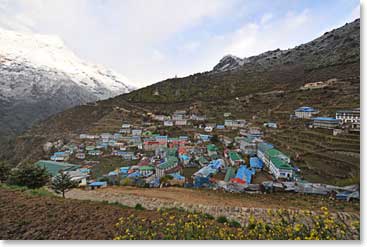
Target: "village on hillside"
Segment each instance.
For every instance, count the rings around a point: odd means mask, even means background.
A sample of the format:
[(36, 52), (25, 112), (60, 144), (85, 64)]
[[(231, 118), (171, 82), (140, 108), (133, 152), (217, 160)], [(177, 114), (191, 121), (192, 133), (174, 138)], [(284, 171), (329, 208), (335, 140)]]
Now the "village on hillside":
[[(359, 188), (355, 186), (340, 187), (331, 185), (310, 182), (303, 179), (302, 171), (288, 153), (273, 144), (263, 140), (264, 130), (270, 130), (279, 128), (277, 122), (266, 122), (261, 126), (256, 126), (243, 119), (234, 119), (229, 112), (223, 112), (224, 122), (218, 123), (209, 121), (206, 116), (193, 114), (185, 110), (178, 110), (170, 114), (147, 113), (147, 121), (141, 124), (132, 123), (127, 119), (121, 119), (121, 129), (116, 133), (84, 133), (66, 143), (60, 142), (49, 142), (44, 145), (44, 150), (50, 154), (49, 159), (40, 160), (35, 164), (46, 169), (52, 176), (56, 176), (60, 171), (67, 172), (84, 189), (97, 189), (109, 186), (134, 186), (148, 188), (157, 188), (167, 186), (178, 186), (188, 188), (204, 188), (232, 192), (255, 193), (270, 193), (276, 191), (297, 192), (307, 194), (316, 194), (332, 196), (342, 200), (359, 200)], [(321, 116), (319, 111), (312, 107), (304, 106), (296, 109), (290, 116), (290, 121), (302, 121), (304, 128), (320, 128), (330, 130), (330, 135), (337, 135), (347, 132), (360, 132), (360, 109), (339, 110), (335, 112), (335, 117), (329, 117)], [(156, 131), (158, 126), (160, 131)]]

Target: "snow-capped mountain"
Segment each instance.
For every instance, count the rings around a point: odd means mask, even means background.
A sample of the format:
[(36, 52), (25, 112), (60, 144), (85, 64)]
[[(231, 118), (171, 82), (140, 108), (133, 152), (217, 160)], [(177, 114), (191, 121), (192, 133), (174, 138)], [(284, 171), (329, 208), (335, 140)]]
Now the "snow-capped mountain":
[(213, 69), (214, 71), (221, 72), (235, 69), (243, 65), (247, 62), (248, 62), (246, 58), (244, 59), (231, 55), (227, 55), (223, 57), (219, 62)]
[[(87, 63), (79, 58), (70, 50), (64, 45), (63, 41), (56, 36), (22, 33), (0, 29), (0, 62), (2, 67), (15, 68), (21, 69), (21, 66), (41, 71), (43, 73), (52, 74), (56, 77), (60, 77), (63, 79), (70, 79), (69, 83), (79, 86), (92, 94), (98, 99), (104, 99), (131, 91), (133, 87), (126, 85), (127, 79), (119, 74), (100, 66)], [(39, 85), (47, 89), (51, 89), (54, 85), (50, 83)], [(1, 91), (9, 89), (3, 84), (0, 88)], [(29, 82), (33, 84), (40, 84), (39, 81)], [(15, 87), (10, 90), (17, 95), (18, 92), (14, 92)], [(60, 86), (58, 82), (56, 86)]]
[(29, 126), (35, 121), (43, 119), (53, 114), (73, 106), (104, 99), (132, 91), (134, 87), (126, 84), (127, 78), (102, 66), (90, 64), (77, 57), (74, 53), (65, 46), (62, 40), (55, 36), (26, 33), (21, 33), (0, 29), (0, 127), (3, 133), (15, 133)]

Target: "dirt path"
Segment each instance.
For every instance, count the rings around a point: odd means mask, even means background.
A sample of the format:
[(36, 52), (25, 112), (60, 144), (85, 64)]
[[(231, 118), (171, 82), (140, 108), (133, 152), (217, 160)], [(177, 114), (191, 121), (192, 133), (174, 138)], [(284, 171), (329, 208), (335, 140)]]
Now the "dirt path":
[(270, 209), (308, 210), (317, 211), (324, 206), (328, 207), (333, 212), (347, 212), (354, 215), (359, 215), (359, 204), (355, 203), (349, 203), (329, 200), (328, 198), (319, 196), (306, 196), (297, 194), (285, 193), (269, 194), (265, 195), (255, 194), (236, 194), (219, 192), (207, 190), (200, 190), (170, 187), (158, 189), (127, 187), (109, 187), (97, 190), (73, 190), (67, 193), (67, 198), (103, 201), (116, 202), (133, 207), (138, 203), (149, 209), (153, 209), (168, 207), (181, 207), (190, 210), (199, 210), (216, 216), (225, 213), (228, 217), (235, 212), (261, 212)]
[(159, 200), (167, 202), (171, 202), (199, 204), (223, 206), (267, 208), (311, 209), (316, 210), (323, 206), (328, 206), (332, 212), (332, 210), (340, 211), (341, 210), (351, 212), (359, 212), (359, 204), (348, 203), (339, 201), (333, 201), (323, 196), (316, 196), (287, 193), (281, 193), (261, 195), (262, 194), (236, 194), (220, 192), (208, 190), (200, 190), (172, 187), (156, 189), (150, 188), (120, 187), (109, 187), (103, 189), (87, 191), (85, 190), (73, 190), (67, 194), (68, 197), (77, 199), (80, 198), (100, 198), (107, 199), (113, 197), (129, 198), (130, 197), (144, 198), (148, 200)]

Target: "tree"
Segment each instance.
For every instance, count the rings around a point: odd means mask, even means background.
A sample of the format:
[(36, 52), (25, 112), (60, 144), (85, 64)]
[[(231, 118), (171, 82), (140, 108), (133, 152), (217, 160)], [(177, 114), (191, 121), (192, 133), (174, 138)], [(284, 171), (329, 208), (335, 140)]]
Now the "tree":
[(3, 183), (7, 181), (10, 174), (11, 168), (11, 166), (7, 163), (3, 161), (1, 162), (0, 163), (0, 183)]
[(25, 164), (11, 170), (10, 174), (9, 179), (8, 178), (10, 184), (21, 186), (25, 186), (32, 189), (39, 188), (45, 186), (49, 181), (50, 177), (46, 169), (35, 165), (33, 164)]
[(51, 187), (54, 191), (54, 192), (58, 194), (62, 194), (63, 198), (65, 198), (65, 193), (70, 190), (77, 187), (78, 185), (79, 184), (75, 181), (72, 181), (71, 177), (68, 173), (61, 171), (60, 171), (58, 175), (53, 178), (51, 182)]
[(211, 139), (212, 142), (215, 143), (219, 143), (220, 142), (219, 138), (217, 134), (214, 134)]

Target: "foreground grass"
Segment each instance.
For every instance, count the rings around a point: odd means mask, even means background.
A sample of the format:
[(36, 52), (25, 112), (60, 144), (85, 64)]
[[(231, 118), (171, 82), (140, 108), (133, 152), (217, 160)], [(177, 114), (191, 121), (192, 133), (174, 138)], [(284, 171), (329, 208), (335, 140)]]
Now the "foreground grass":
[(30, 190), (24, 187), (0, 185), (0, 217), (2, 221), (0, 228), (0, 239), (114, 239), (118, 240), (151, 239), (166, 239), (199, 240), (203, 239), (238, 240), (251, 240), (262, 239), (285, 240), (350, 239), (360, 239), (359, 218), (346, 220), (324, 207), (318, 212), (303, 211), (273, 210), (268, 210), (266, 217), (258, 216), (250, 216), (247, 225), (241, 225), (236, 221), (230, 220), (223, 216), (216, 218), (210, 215), (201, 213), (193, 213), (177, 208), (171, 209), (145, 210), (141, 205), (137, 205), (133, 208), (111, 202), (97, 202), (78, 200), (63, 199), (44, 189)]
[(37, 196), (43, 196), (56, 197), (56, 195), (44, 187), (39, 188), (35, 189), (31, 189), (27, 187), (24, 186), (10, 185), (4, 183), (0, 183), (0, 189), (4, 189), (13, 191), (17, 191), (24, 192), (27, 194)]
[(282, 210), (272, 211), (268, 211), (269, 217), (271, 221), (256, 220), (255, 216), (251, 216), (248, 225), (242, 227), (237, 221), (229, 221), (224, 217), (218, 217), (217, 221), (211, 215), (196, 213), (189, 213), (182, 210), (158, 210), (160, 217), (152, 220), (150, 219), (137, 217), (133, 214), (126, 218), (121, 218), (116, 225), (119, 233), (114, 240), (150, 240), (154, 239), (175, 240), (336, 240), (359, 239), (359, 221), (345, 223), (335, 215), (331, 215), (326, 207), (322, 207), (322, 214), (313, 214), (308, 211), (301, 211), (296, 213), (292, 213)]

